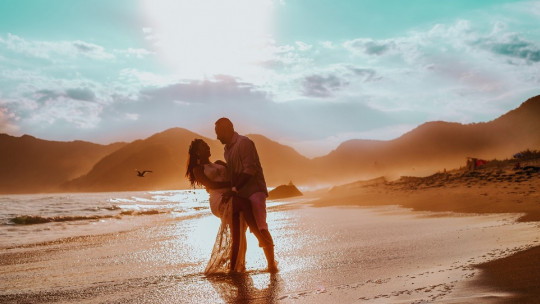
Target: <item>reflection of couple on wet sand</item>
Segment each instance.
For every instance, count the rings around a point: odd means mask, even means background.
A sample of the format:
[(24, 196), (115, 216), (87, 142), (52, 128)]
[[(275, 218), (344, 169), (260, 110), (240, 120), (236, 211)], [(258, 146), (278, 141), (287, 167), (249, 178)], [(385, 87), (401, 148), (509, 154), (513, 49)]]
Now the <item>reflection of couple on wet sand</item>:
[(209, 194), (211, 212), (222, 220), (210, 259), (205, 270), (206, 274), (237, 272), (243, 272), (245, 268), (245, 255), (247, 246), (245, 233), (248, 227), (258, 240), (267, 259), (269, 272), (277, 272), (277, 267), (274, 258), (274, 245), (266, 220), (266, 198), (268, 194), (261, 164), (254, 144), (250, 139), (235, 132), (233, 125), (229, 119), (222, 118), (215, 122), (215, 130), (218, 140), (225, 145), (225, 163), (218, 161), (214, 163), (210, 162), (210, 149), (207, 143), (201, 139), (194, 139), (189, 148), (189, 155), (186, 175), (192, 185), (204, 185)]
[[(249, 303), (255, 304), (260, 303), (266, 304), (279, 302), (279, 297), (281, 281), (278, 274), (274, 273), (270, 273), (270, 275), (257, 278), (257, 284), (255, 284), (251, 274), (245, 273), (236, 273), (229, 275), (216, 275), (210, 276), (207, 278), (222, 300), (226, 303), (240, 303), (244, 304)], [(263, 287), (257, 287), (263, 284)]]

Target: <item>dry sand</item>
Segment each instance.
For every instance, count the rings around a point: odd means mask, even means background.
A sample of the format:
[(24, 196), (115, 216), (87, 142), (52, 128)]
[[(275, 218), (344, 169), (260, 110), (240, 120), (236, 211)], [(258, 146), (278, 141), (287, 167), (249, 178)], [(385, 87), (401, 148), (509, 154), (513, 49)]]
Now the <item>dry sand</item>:
[[(390, 182), (383, 178), (358, 182), (334, 188), (313, 205), (318, 206), (355, 205), (367, 206), (396, 205), (420, 211), (450, 212), (482, 214), (499, 213), (515, 213), (520, 214), (518, 221), (539, 223), (540, 219), (540, 171), (537, 166), (515, 170), (512, 164), (504, 164), (468, 171), (464, 169), (440, 173), (427, 177), (403, 177), (398, 180)], [(515, 303), (540, 303), (540, 245), (504, 258), (474, 266), (481, 270), (481, 276), (474, 281), (474, 286), (488, 286), (493, 290), (513, 294), (512, 298), (503, 298), (500, 302)]]

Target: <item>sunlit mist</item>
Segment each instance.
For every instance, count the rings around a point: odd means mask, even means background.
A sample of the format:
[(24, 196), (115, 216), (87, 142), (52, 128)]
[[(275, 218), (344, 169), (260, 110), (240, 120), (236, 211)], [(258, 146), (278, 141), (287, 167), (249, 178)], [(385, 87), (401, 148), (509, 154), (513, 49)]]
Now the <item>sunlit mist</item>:
[(271, 42), (271, 25), (273, 9), (272, 0), (244, 0), (224, 1), (214, 0), (192, 1), (156, 1), (146, 0), (141, 3), (150, 27), (144, 29), (151, 48), (155, 48), (162, 60), (171, 65), (181, 75), (185, 77), (192, 77), (211, 76), (217, 74), (244, 75), (254, 71), (261, 62), (268, 58), (269, 54), (266, 49)]

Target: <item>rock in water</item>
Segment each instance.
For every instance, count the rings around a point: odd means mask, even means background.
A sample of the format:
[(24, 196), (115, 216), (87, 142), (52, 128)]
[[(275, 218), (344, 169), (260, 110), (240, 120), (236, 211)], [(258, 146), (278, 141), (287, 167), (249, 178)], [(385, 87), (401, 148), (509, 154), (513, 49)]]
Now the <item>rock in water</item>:
[(268, 199), (278, 199), (292, 197), (299, 196), (303, 195), (294, 184), (293, 185), (292, 182), (287, 185), (281, 185), (270, 191), (269, 194)]

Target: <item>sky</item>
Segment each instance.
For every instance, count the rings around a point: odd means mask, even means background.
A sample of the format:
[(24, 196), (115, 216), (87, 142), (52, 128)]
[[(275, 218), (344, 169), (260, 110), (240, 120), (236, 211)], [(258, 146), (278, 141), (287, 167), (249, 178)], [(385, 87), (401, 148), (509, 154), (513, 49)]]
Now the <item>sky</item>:
[(103, 144), (144, 138), (172, 127), (181, 127), (214, 139), (214, 122), (222, 116), (229, 117), (240, 134), (258, 133), (292, 147), (307, 157), (323, 156), (348, 139), (392, 140), (426, 122), (438, 120), (466, 123), (487, 122), (515, 108), (527, 99), (540, 94), (540, 1), (466, 0), (201, 0), (193, 1), (171, 0), (1, 0), (0, 5), (0, 132), (16, 136), (26, 134), (49, 140), (84, 140)]

